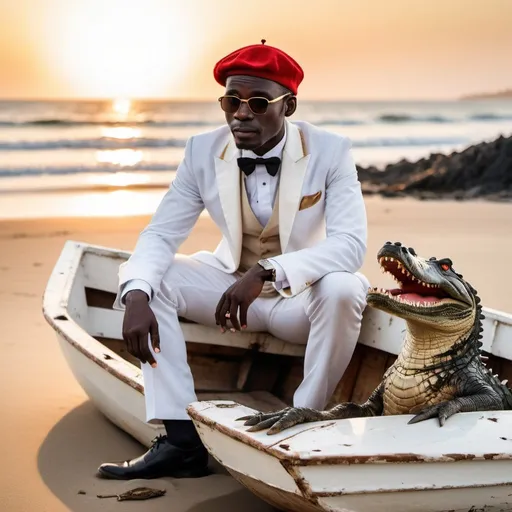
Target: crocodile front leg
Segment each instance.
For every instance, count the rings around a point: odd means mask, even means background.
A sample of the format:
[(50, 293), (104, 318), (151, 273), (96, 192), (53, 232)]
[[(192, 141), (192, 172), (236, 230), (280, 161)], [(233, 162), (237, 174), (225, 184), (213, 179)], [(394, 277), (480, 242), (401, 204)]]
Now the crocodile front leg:
[(413, 424), (432, 418), (437, 417), (440, 426), (443, 426), (449, 417), (459, 412), (473, 412), (478, 411), (503, 410), (503, 405), (499, 395), (489, 388), (481, 393), (462, 397), (458, 397), (451, 400), (442, 402), (438, 404), (427, 407), (413, 417), (408, 423)]
[(382, 414), (383, 406), (382, 385), (380, 385), (363, 405), (359, 405), (351, 402), (340, 404), (326, 411), (320, 411), (309, 408), (299, 407), (291, 407), (278, 411), (265, 414), (261, 413), (242, 417), (236, 420), (245, 421), (244, 425), (251, 426), (247, 431), (254, 432), (269, 428), (267, 435), (275, 434), (293, 426), (304, 423), (337, 419), (344, 419), (362, 417), (374, 416)]

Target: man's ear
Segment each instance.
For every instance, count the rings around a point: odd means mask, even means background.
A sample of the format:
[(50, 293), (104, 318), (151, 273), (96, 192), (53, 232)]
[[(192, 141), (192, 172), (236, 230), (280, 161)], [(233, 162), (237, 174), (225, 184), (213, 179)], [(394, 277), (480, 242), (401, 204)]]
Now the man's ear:
[(286, 118), (294, 114), (296, 110), (297, 106), (297, 99), (294, 95), (286, 100), (285, 114)]

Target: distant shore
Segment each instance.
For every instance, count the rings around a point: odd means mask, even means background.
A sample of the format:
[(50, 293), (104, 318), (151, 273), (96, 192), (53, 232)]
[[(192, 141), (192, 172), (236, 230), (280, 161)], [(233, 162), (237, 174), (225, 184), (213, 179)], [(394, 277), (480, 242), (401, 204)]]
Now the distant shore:
[(461, 96), (460, 100), (465, 101), (478, 100), (497, 99), (495, 100), (506, 99), (512, 99), (512, 89), (505, 89), (507, 90), (497, 91), (499, 92), (480, 93)]

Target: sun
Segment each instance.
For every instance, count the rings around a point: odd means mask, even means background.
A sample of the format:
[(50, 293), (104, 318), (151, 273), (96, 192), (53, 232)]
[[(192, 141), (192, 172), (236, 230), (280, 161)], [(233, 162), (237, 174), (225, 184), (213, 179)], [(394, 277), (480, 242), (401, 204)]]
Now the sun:
[(46, 50), (46, 60), (49, 67), (55, 68), (55, 73), (64, 79), (77, 96), (121, 98), (113, 105), (117, 114), (124, 114), (129, 107), (129, 101), (123, 98), (144, 98), (168, 96), (176, 85), (181, 83), (191, 71), (194, 61), (193, 51), (199, 51), (198, 41), (203, 36), (190, 29), (192, 15), (186, 4), (164, 0), (148, 0), (144, 2), (132, 0), (89, 0), (63, 2), (51, 12), (53, 30), (48, 40), (43, 41), (42, 45)]
[(126, 116), (131, 112), (132, 103), (130, 99), (126, 98), (118, 98), (113, 100), (112, 105), (112, 109), (114, 113), (120, 116)]

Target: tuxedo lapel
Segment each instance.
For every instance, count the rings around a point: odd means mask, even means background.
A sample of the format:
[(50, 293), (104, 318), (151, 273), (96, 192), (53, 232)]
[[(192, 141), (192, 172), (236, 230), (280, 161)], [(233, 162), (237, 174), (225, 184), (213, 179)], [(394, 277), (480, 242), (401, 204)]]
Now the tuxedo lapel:
[(310, 156), (307, 152), (300, 130), (294, 125), (287, 121), (287, 139), (284, 148), (281, 168), (280, 172), (279, 197), (279, 229), (281, 248), (282, 252), (284, 253), (288, 244), (293, 225), (294, 220), (300, 204), (302, 187)]
[(242, 239), (241, 205), (240, 196), (240, 171), (236, 160), (237, 150), (233, 139), (231, 137), (219, 156), (215, 158), (215, 169), (220, 201), (228, 229), (229, 237), (229, 243), (235, 265), (237, 266), (240, 258)]

